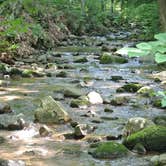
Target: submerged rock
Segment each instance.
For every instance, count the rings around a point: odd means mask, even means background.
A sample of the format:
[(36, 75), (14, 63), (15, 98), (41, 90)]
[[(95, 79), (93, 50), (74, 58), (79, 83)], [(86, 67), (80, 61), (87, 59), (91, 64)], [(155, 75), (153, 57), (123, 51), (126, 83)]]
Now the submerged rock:
[(139, 131), (150, 126), (155, 125), (152, 121), (141, 117), (137, 117), (133, 118), (130, 118), (127, 122), (124, 128), (124, 134), (125, 136), (130, 135)]
[(123, 145), (118, 143), (112, 142), (102, 142), (104, 143), (99, 143), (95, 149), (96, 150), (92, 150), (90, 153), (94, 158), (105, 159), (111, 159), (123, 157), (127, 155), (128, 153), (128, 152), (127, 148)]
[(12, 111), (12, 110), (9, 104), (5, 103), (0, 103), (0, 114), (11, 113)]
[(87, 95), (88, 99), (91, 104), (102, 104), (103, 102), (103, 100), (100, 94), (94, 91), (92, 92), (91, 92)]
[(68, 114), (63, 107), (60, 102), (54, 100), (51, 96), (48, 96), (42, 99), (41, 100), (41, 105), (35, 112), (35, 121), (40, 123), (44, 123), (53, 124), (51, 123), (59, 124), (68, 122), (70, 119), (69, 115)]
[(160, 126), (154, 126), (156, 125), (149, 127), (137, 132), (133, 134), (132, 134), (123, 140), (123, 144), (130, 149), (133, 149), (135, 145), (139, 143), (143, 145), (147, 151), (153, 151), (162, 152), (166, 152), (166, 127)]

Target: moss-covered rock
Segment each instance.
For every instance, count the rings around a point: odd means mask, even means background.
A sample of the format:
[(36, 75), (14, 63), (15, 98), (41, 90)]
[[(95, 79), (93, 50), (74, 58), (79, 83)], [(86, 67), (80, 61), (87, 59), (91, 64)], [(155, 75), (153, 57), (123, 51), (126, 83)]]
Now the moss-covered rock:
[(127, 83), (129, 84), (125, 84), (125, 85), (121, 87), (116, 90), (118, 92), (129, 92), (134, 93), (138, 91), (139, 89), (143, 87), (144, 86), (138, 83)]
[(80, 97), (81, 98), (71, 100), (70, 106), (74, 108), (78, 108), (83, 107), (90, 105), (90, 103), (87, 97), (85, 96), (84, 96)]
[(67, 97), (77, 98), (83, 95), (83, 93), (80, 89), (76, 88), (71, 88), (73, 87), (69, 88), (66, 88), (64, 91), (64, 96)]
[(126, 156), (128, 153), (128, 152), (127, 148), (123, 145), (118, 143), (112, 142), (102, 142), (104, 143), (99, 143), (96, 148), (92, 151), (91, 152), (92, 156), (96, 158), (105, 159), (112, 159)]
[(166, 152), (166, 127), (160, 126), (152, 126), (147, 128), (146, 128), (129, 136), (125, 139), (124, 138), (123, 144), (130, 149), (133, 149), (136, 144), (139, 143), (143, 145), (147, 151), (153, 151), (162, 152)]
[(28, 77), (26, 78), (31, 77), (41, 77), (45, 76), (45, 73), (40, 72), (28, 69), (26, 69), (22, 71), (22, 77)]
[(129, 62), (128, 61), (126, 58), (118, 56), (105, 53), (100, 57), (100, 63), (103, 64), (119, 63), (121, 64)]
[(145, 86), (141, 88), (136, 92), (139, 94), (145, 97), (150, 97), (154, 96), (154, 91), (151, 87), (147, 86)]
[(118, 106), (125, 105), (129, 100), (127, 97), (123, 96), (118, 96), (120, 97), (116, 97), (111, 100), (111, 105)]
[(81, 57), (83, 58), (79, 58), (74, 61), (76, 63), (84, 63), (88, 62), (87, 58), (85, 57)]
[(40, 123), (55, 124), (59, 124), (67, 122), (71, 119), (70, 118), (68, 114), (63, 107), (60, 102), (54, 100), (51, 96), (48, 96), (44, 98), (41, 101), (41, 107), (38, 108), (35, 112), (35, 121)]

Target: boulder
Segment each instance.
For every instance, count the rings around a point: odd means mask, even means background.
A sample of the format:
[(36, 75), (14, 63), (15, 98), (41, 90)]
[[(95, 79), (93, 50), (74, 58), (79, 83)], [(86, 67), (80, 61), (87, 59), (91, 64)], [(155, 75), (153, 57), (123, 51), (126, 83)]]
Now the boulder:
[(70, 119), (70, 118), (68, 114), (65, 110), (60, 102), (56, 101), (50, 96), (46, 96), (45, 98), (41, 99), (41, 105), (35, 112), (35, 121), (40, 123), (57, 124), (65, 123), (71, 120)]
[(109, 142), (98, 143), (97, 147), (96, 147), (94, 151), (93, 149), (90, 153), (94, 158), (105, 159), (113, 159), (127, 156), (128, 152), (127, 148), (122, 144), (117, 143), (109, 141)]
[(150, 126), (155, 125), (152, 121), (141, 117), (137, 117), (133, 118), (130, 118), (127, 122), (124, 128), (124, 136), (127, 136), (137, 132), (145, 128)]
[(153, 125), (153, 126), (148, 127), (144, 129), (133, 134), (132, 134), (123, 140), (123, 144), (130, 149), (133, 149), (135, 145), (139, 143), (143, 145), (147, 151), (165, 152), (166, 152), (166, 127), (161, 126), (157, 126)]
[(5, 103), (0, 103), (0, 114), (11, 113), (12, 111), (12, 110), (9, 104)]
[(94, 91), (91, 92), (87, 95), (88, 99), (91, 104), (102, 104), (103, 102), (103, 100), (100, 94)]

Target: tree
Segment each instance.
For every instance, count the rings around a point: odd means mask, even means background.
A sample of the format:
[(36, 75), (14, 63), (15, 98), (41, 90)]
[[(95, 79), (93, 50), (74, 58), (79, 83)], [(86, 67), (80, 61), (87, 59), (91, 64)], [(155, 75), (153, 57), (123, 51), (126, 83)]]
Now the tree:
[(166, 30), (166, 0), (158, 0), (160, 12), (160, 17), (162, 28), (165, 32)]

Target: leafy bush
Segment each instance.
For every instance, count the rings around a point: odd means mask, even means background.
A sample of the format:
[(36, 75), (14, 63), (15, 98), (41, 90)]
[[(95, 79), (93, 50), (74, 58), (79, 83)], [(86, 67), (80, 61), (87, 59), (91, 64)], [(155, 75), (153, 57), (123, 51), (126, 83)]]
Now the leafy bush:
[(157, 2), (151, 2), (149, 3), (144, 3), (138, 6), (134, 5), (129, 6), (124, 10), (123, 14), (129, 22), (129, 23), (133, 22), (137, 24), (138, 26), (142, 27), (145, 34), (144, 39), (150, 39), (152, 38), (154, 34), (159, 32), (159, 15)]
[(129, 57), (138, 57), (142, 56), (153, 55), (155, 59), (156, 63), (161, 64), (165, 62), (166, 62), (166, 33), (159, 33), (154, 36), (155, 39), (157, 39), (156, 41), (144, 42), (141, 43), (136, 45), (137, 48), (123, 48), (116, 52), (122, 54), (127, 53)]

